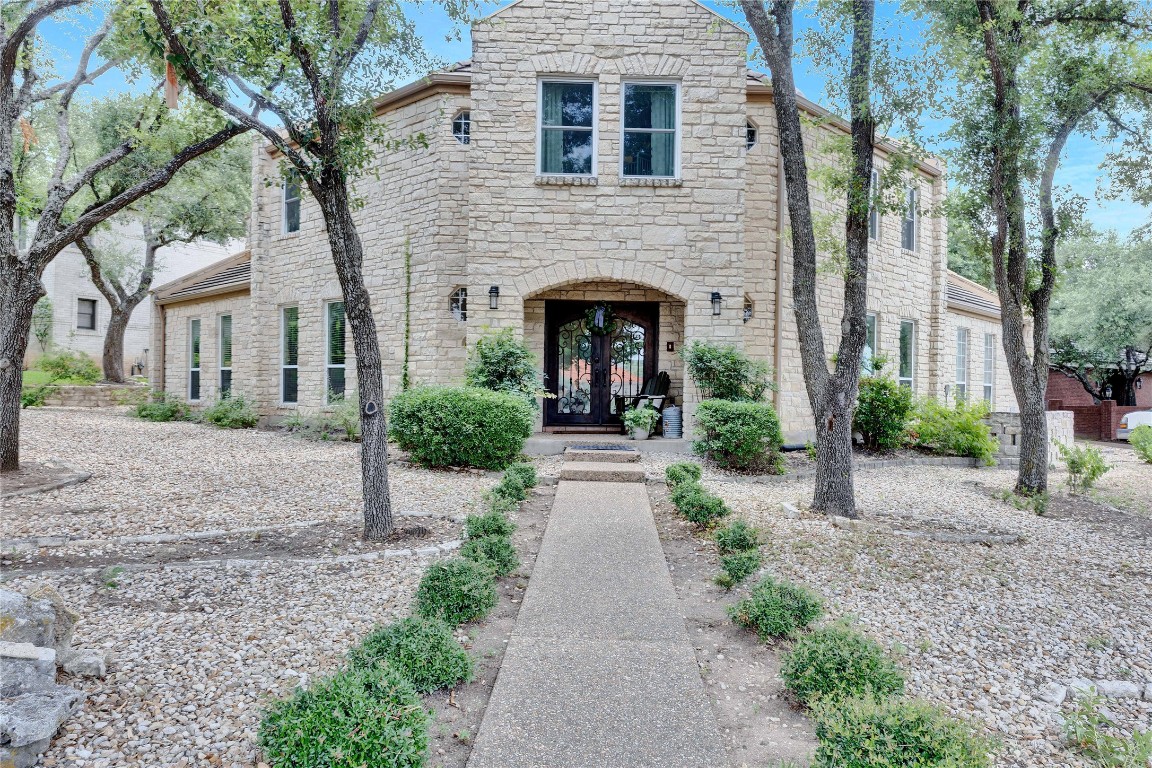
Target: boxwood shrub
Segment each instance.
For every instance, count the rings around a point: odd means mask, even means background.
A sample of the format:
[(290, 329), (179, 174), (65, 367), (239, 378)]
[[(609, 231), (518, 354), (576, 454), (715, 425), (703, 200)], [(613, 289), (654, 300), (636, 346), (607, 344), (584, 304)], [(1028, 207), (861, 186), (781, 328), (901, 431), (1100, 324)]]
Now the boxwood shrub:
[(465, 533), (467, 538), (478, 538), (488, 536), (495, 536), (510, 537), (518, 527), (502, 513), (495, 511), (490, 511), (482, 515), (470, 515), (465, 518)]
[(780, 472), (783, 465), (780, 449), (783, 443), (783, 437), (777, 416), (771, 404), (756, 402), (736, 402), (721, 400), (707, 400), (698, 404), (696, 412), (696, 426), (700, 438), (693, 443), (693, 449), (697, 454), (708, 458), (722, 467), (742, 471), (757, 471)]
[(512, 477), (518, 480), (521, 485), (527, 489), (534, 488), (538, 483), (538, 479), (536, 469), (531, 463), (521, 462), (509, 466), (505, 471), (505, 477)]
[(473, 665), (470, 657), (453, 635), (452, 629), (443, 621), (413, 616), (374, 630), (349, 654), (349, 663), (354, 667), (370, 667), (382, 660), (405, 676), (418, 692), (425, 693), (444, 688), (450, 688), (473, 679)]
[(238, 429), (255, 427), (259, 420), (259, 415), (248, 400), (238, 392), (217, 401), (203, 411), (200, 415), (201, 420), (222, 428)]
[(702, 477), (702, 468), (697, 464), (690, 462), (679, 462), (670, 465), (666, 468), (665, 473), (666, 482), (670, 491), (685, 483), (698, 482)]
[(429, 716), (411, 682), (398, 670), (384, 662), (365, 667), (349, 667), (335, 675), (316, 680), (309, 689), (299, 689), (289, 698), (273, 704), (266, 710), (258, 732), (258, 742), (266, 761), (280, 768), (307, 768), (368, 765), (380, 765), (381, 756), (386, 755), (389, 768), (417, 768), (423, 765), (428, 743)]
[(742, 582), (759, 569), (762, 563), (761, 555), (758, 549), (750, 549), (721, 557), (721, 566), (723, 570), (723, 575), (727, 577), (717, 583), (728, 588)]
[(749, 596), (728, 608), (729, 613), (735, 622), (756, 631), (761, 641), (783, 636), (809, 625), (821, 615), (824, 603), (819, 596), (805, 588), (786, 581), (779, 581), (771, 576), (765, 576), (752, 590)]
[(817, 629), (799, 638), (791, 650), (785, 655), (781, 674), (787, 686), (799, 699), (811, 705), (818, 701), (833, 701), (868, 696), (882, 698), (901, 693), (904, 687), (904, 679), (899, 669), (875, 641), (841, 623)]
[(758, 529), (741, 520), (737, 520), (717, 531), (715, 535), (715, 542), (721, 554), (730, 554), (740, 552), (758, 547), (761, 533)]
[(424, 617), (440, 619), (454, 626), (483, 618), (495, 607), (498, 599), (494, 583), (494, 573), (490, 567), (462, 557), (455, 557), (433, 563), (427, 570), (417, 589), (415, 608), (417, 614)]
[(854, 429), (860, 432), (866, 447), (887, 451), (892, 451), (902, 446), (906, 438), (907, 425), (914, 407), (912, 389), (899, 384), (889, 375), (882, 375), (878, 373), (860, 378), (858, 400), (853, 423)]
[(189, 419), (190, 413), (188, 406), (175, 397), (167, 393), (160, 393), (152, 399), (138, 403), (135, 408), (134, 412), (137, 417), (145, 420), (157, 422), (182, 421)]
[(510, 538), (506, 536), (483, 536), (475, 538), (470, 538), (465, 541), (460, 551), (461, 556), (487, 566), (499, 577), (507, 576), (518, 568), (520, 564), (516, 550)]
[(504, 469), (516, 459), (531, 433), (534, 417), (533, 407), (518, 395), (469, 387), (421, 387), (398, 394), (390, 406), (390, 437), (418, 463), (430, 467), (455, 466), (473, 466), (485, 469)]
[(522, 480), (521, 476), (506, 474), (497, 485), (490, 490), (494, 495), (498, 495), (518, 503), (527, 499), (528, 495), (528, 491)]
[(815, 731), (819, 743), (811, 768), (989, 768), (991, 743), (975, 735), (969, 726), (922, 702), (900, 698), (879, 701), (874, 699), (851, 699), (818, 706), (815, 711)]
[(713, 495), (697, 482), (680, 484), (672, 494), (671, 498), (678, 510), (686, 519), (702, 528), (711, 526), (731, 512), (722, 499)]

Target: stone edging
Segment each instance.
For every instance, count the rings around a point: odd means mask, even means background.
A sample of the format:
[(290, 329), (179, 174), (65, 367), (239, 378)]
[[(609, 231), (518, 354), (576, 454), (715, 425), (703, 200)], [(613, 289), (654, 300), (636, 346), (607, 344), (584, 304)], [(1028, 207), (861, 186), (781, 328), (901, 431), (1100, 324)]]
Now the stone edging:
[(62, 478), (29, 488), (10, 491), (0, 492), (0, 499), (5, 499), (38, 494), (76, 485), (86, 481), (92, 477), (91, 473), (84, 471), (65, 463), (48, 460), (42, 463), (56, 466), (72, 473)]

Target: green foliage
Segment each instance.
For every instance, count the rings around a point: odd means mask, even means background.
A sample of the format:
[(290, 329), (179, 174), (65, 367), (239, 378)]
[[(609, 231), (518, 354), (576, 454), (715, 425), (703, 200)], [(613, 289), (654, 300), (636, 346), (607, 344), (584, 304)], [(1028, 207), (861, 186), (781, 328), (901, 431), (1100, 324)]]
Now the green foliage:
[(629, 434), (633, 434), (637, 430), (651, 432), (660, 420), (660, 414), (655, 408), (645, 405), (639, 408), (630, 408), (626, 410), (623, 416), (623, 423)]
[(438, 618), (454, 626), (483, 618), (496, 606), (498, 598), (494, 584), (492, 568), (458, 556), (433, 563), (427, 570), (418, 587), (416, 595), (415, 610), (418, 615), (428, 618)]
[(702, 476), (702, 468), (697, 464), (690, 462), (678, 462), (667, 466), (665, 473), (667, 485), (670, 491), (684, 483), (689, 483), (698, 482)]
[(948, 717), (939, 710), (922, 702), (898, 698), (880, 701), (864, 698), (817, 705), (814, 714), (818, 746), (811, 768), (990, 768), (990, 743), (976, 736), (966, 724)]
[(959, 192), (948, 195), (945, 205), (948, 222), (948, 269), (989, 289), (995, 289), (990, 248), (987, 236), (978, 230), (975, 219), (978, 214), (974, 209), (972, 196)]
[(997, 442), (991, 435), (989, 426), (982, 420), (988, 413), (987, 403), (983, 401), (972, 403), (958, 402), (951, 408), (929, 397), (916, 406), (913, 421), (909, 429), (911, 438), (916, 445), (944, 455), (969, 456), (991, 466), (998, 448)]
[(1148, 463), (1152, 463), (1152, 425), (1142, 425), (1132, 430), (1129, 436), (1129, 442), (1137, 454), (1144, 461)]
[(347, 442), (354, 442), (359, 439), (360, 425), (360, 410), (358, 392), (354, 390), (341, 397), (331, 393), (328, 399), (331, 411), (327, 418), (333, 426), (343, 431)]
[(523, 487), (527, 489), (534, 488), (538, 483), (537, 473), (535, 467), (531, 463), (521, 462), (509, 466), (505, 471), (505, 476), (516, 478)]
[(520, 476), (506, 474), (499, 483), (491, 489), (491, 494), (505, 498), (516, 502), (520, 502), (526, 500), (528, 496), (528, 492), (524, 485)]
[(371, 667), (382, 660), (405, 676), (418, 692), (425, 693), (444, 688), (451, 688), (463, 682), (469, 682), (473, 676), (472, 660), (453, 635), (452, 629), (443, 621), (412, 616), (387, 626), (377, 628), (349, 653), (349, 664), (355, 668)]
[(234, 429), (255, 427), (259, 420), (259, 415), (248, 400), (242, 395), (238, 393), (232, 393), (205, 409), (199, 416), (203, 421), (222, 428), (230, 428)]
[(845, 625), (835, 624), (820, 628), (799, 638), (783, 660), (781, 675), (788, 688), (801, 700), (810, 705), (819, 702), (834, 701), (865, 696), (883, 698), (902, 693), (905, 680), (896, 665), (876, 642)]
[(510, 538), (506, 536), (491, 535), (474, 538), (470, 537), (464, 543), (460, 551), (461, 556), (465, 558), (487, 566), (499, 577), (507, 576), (516, 570), (520, 564), (516, 550)]
[(181, 421), (189, 419), (190, 411), (187, 405), (176, 397), (169, 393), (158, 393), (150, 400), (139, 403), (135, 409), (135, 415), (142, 419), (155, 422)]
[(47, 352), (52, 341), (53, 319), (53, 304), (49, 296), (43, 296), (37, 302), (33, 310), (32, 321), (32, 332), (42, 352)]
[(761, 641), (766, 642), (772, 638), (781, 637), (807, 626), (817, 619), (823, 612), (823, 601), (819, 596), (806, 588), (767, 575), (752, 590), (748, 597), (729, 607), (729, 614), (736, 623), (756, 631)]
[(468, 386), (513, 394), (526, 400), (534, 406), (543, 388), (535, 357), (523, 340), (517, 338), (513, 330), (505, 328), (497, 332), (491, 332), (480, 338), (470, 356), (466, 372), (466, 382)]
[(758, 529), (741, 520), (737, 520), (717, 531), (714, 538), (719, 551), (723, 554), (738, 552), (758, 547), (761, 533)]
[(913, 410), (913, 398), (911, 388), (899, 385), (890, 375), (881, 375), (879, 364), (875, 364), (874, 375), (862, 377), (859, 384), (858, 402), (854, 417), (854, 429), (860, 432), (866, 446), (875, 449), (890, 451), (900, 447), (904, 441), (908, 422)]
[(682, 349), (680, 355), (685, 364), (689, 376), (696, 386), (702, 400), (713, 399), (735, 401), (760, 401), (771, 386), (771, 370), (765, 363), (751, 360), (747, 355), (732, 345), (720, 345), (696, 341)]
[(1079, 751), (1101, 768), (1146, 768), (1152, 760), (1152, 729), (1134, 733), (1130, 739), (1114, 734), (1115, 724), (1100, 710), (1102, 702), (1100, 697), (1094, 695), (1080, 698), (1076, 708), (1065, 720), (1065, 731), (1068, 741)]
[(671, 499), (681, 515), (691, 522), (702, 528), (709, 527), (731, 512), (722, 499), (713, 495), (698, 483), (692, 482), (678, 485), (671, 495)]
[(503, 469), (519, 456), (525, 441), (531, 434), (534, 417), (532, 409), (521, 396), (472, 387), (421, 387), (402, 392), (393, 399), (390, 408), (390, 437), (418, 463), (430, 467), (453, 466), (473, 466), (486, 469)]
[(1073, 445), (1070, 449), (1062, 443), (1057, 443), (1057, 447), (1062, 459), (1066, 462), (1068, 477), (1067, 483), (1071, 492), (1076, 493), (1091, 490), (1099, 479), (1112, 468), (1105, 462), (1102, 452), (1096, 447), (1089, 445)]
[(518, 527), (502, 513), (496, 510), (492, 510), (482, 515), (468, 515), (465, 521), (465, 534), (467, 538), (478, 538), (494, 536), (499, 537), (510, 537)]
[(82, 353), (69, 350), (59, 350), (44, 354), (36, 362), (36, 367), (50, 375), (53, 381), (82, 384), (91, 384), (101, 379), (101, 371), (95, 362), (88, 356)]
[(750, 549), (720, 557), (724, 580), (717, 582), (728, 589), (734, 585), (742, 582), (757, 571), (762, 563), (762, 558), (758, 549)]
[(782, 470), (782, 457), (779, 451), (784, 441), (779, 421), (772, 406), (768, 403), (734, 402), (723, 400), (706, 400), (696, 407), (696, 425), (700, 437), (693, 444), (693, 450), (698, 454), (706, 457), (723, 467), (743, 471), (765, 471), (776, 472)]
[(485, 492), (483, 498), (489, 510), (502, 516), (510, 514), (514, 512), (518, 509), (519, 505), (518, 501), (495, 492), (495, 488)]
[(279, 768), (331, 768), (381, 764), (380, 757), (386, 755), (389, 768), (421, 768), (428, 744), (429, 716), (412, 684), (402, 672), (384, 662), (372, 666), (348, 668), (332, 676), (316, 680), (309, 689), (297, 689), (290, 698), (272, 704), (265, 712), (259, 728), (258, 741), (266, 760)]
[(1006, 489), (999, 494), (1000, 499), (1022, 511), (1029, 511), (1039, 516), (1044, 515), (1047, 511), (1051, 498), (1049, 493), (1017, 494), (1014, 490)]
[(46, 404), (46, 400), (54, 394), (60, 389), (59, 385), (53, 382), (46, 383), (33, 386), (24, 386), (21, 390), (21, 408), (38, 407), (42, 407)]

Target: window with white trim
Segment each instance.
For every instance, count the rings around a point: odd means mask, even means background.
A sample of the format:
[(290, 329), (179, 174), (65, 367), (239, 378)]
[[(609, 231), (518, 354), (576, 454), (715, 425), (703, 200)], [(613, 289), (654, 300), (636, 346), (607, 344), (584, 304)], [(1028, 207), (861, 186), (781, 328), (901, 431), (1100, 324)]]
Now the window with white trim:
[(866, 337), (861, 362), (862, 373), (866, 375), (870, 375), (874, 373), (874, 360), (877, 350), (877, 315), (869, 312), (866, 316)]
[(898, 381), (900, 385), (915, 389), (916, 325), (915, 321), (907, 320), (902, 320), (900, 326), (899, 359)]
[(758, 128), (755, 123), (748, 121), (746, 125), (746, 148), (749, 149), (753, 148), (758, 142)]
[(743, 304), (743, 313), (742, 318), (744, 323), (749, 322), (754, 316), (755, 309), (754, 302), (749, 295), (745, 294)]
[(299, 341), (299, 307), (283, 307), (281, 315), (281, 375), (280, 398), (282, 404), (296, 404), (298, 400), (298, 363)]
[(677, 176), (679, 87), (676, 83), (627, 83), (623, 84), (623, 129), (621, 174), (625, 177), (646, 177), (673, 178)]
[(189, 378), (188, 397), (189, 401), (195, 402), (200, 400), (201, 347), (201, 319), (190, 319), (189, 324)]
[(452, 125), (452, 129), (453, 135), (460, 144), (466, 145), (470, 144), (470, 129), (471, 125), (470, 116), (470, 111), (465, 110), (458, 113), (453, 120)]
[(326, 402), (337, 402), (344, 399), (346, 388), (346, 323), (345, 306), (342, 300), (327, 303), (326, 313)]
[(878, 241), (880, 237), (880, 211), (877, 203), (879, 199), (879, 193), (880, 175), (878, 170), (873, 168), (871, 172), (870, 183), (870, 203), (868, 223), (869, 234), (869, 238)]
[(300, 231), (301, 219), (301, 181), (297, 171), (290, 170), (282, 185), (283, 204), (282, 208), (283, 218), (283, 233), (294, 233)]
[(233, 343), (232, 339), (233, 321), (232, 314), (220, 315), (219, 322), (219, 390), (221, 398), (229, 396), (232, 390), (232, 361)]
[(77, 318), (76, 325), (77, 329), (86, 330), (96, 330), (97, 326), (97, 300), (93, 299), (79, 298), (77, 305)]
[(983, 381), (983, 399), (992, 407), (994, 400), (995, 361), (996, 335), (992, 333), (986, 333), (984, 337), (984, 358)]
[(906, 202), (901, 225), (901, 245), (903, 249), (913, 251), (917, 249), (918, 226), (917, 193), (915, 189), (908, 189), (906, 193)]
[(955, 385), (956, 389), (955, 396), (957, 402), (965, 401), (967, 397), (968, 385), (969, 339), (969, 329), (961, 327), (957, 329), (956, 346), (956, 380)]
[(539, 173), (547, 175), (594, 175), (596, 168), (595, 156), (597, 103), (596, 82), (559, 80), (540, 82), (539, 125)]
[(460, 287), (450, 295), (450, 312), (457, 321), (462, 323), (467, 321), (467, 287)]

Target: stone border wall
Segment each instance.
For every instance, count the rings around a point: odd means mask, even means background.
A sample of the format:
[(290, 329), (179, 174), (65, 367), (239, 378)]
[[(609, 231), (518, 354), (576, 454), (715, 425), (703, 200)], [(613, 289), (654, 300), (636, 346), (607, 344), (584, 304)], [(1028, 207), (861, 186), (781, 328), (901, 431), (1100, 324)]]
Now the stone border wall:
[[(1020, 413), (1000, 412), (992, 412), (984, 420), (989, 424), (992, 436), (998, 440), (1000, 447), (997, 453), (997, 458), (1018, 459), (1020, 451), (1019, 438), (1021, 432)], [(1070, 448), (1074, 440), (1074, 417), (1071, 411), (1048, 411), (1046, 414), (1049, 445), (1049, 464), (1054, 464), (1060, 459), (1057, 443)]]
[(99, 408), (120, 406), (128, 404), (148, 391), (146, 387), (136, 384), (117, 385), (113, 384), (97, 384), (93, 385), (61, 385), (58, 390), (45, 399), (45, 405), (50, 406)]

